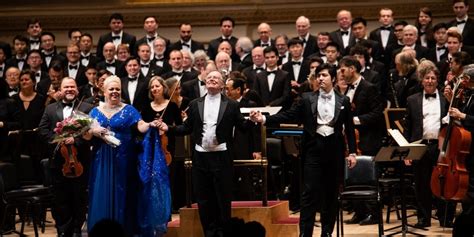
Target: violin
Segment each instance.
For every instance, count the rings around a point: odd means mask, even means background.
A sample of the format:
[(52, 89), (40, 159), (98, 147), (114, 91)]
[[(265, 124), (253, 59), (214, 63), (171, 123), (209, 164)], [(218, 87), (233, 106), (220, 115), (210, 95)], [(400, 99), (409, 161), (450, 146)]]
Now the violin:
[(65, 163), (63, 164), (62, 171), (64, 177), (69, 178), (76, 178), (82, 175), (83, 173), (83, 167), (82, 165), (77, 158), (77, 148), (72, 144), (66, 145), (68, 144), (62, 144), (60, 147), (60, 151), (63, 158), (65, 159)]
[(170, 152), (169, 152), (167, 148), (168, 144), (168, 138), (166, 134), (165, 133), (161, 134), (160, 132), (161, 147), (164, 154), (165, 160), (167, 165), (169, 166), (172, 160), (172, 156)]
[[(468, 189), (469, 175), (465, 165), (465, 161), (470, 152), (471, 136), (470, 132), (465, 129), (460, 125), (454, 122), (452, 117), (450, 117), (449, 125), (441, 130), (439, 136), (439, 145), (440, 153), (436, 167), (433, 169), (431, 179), (431, 188), (433, 195), (439, 198), (450, 201), (460, 201), (465, 197)], [(463, 89), (459, 89), (463, 82), (463, 78), (458, 78), (453, 87), (453, 98), (451, 101), (449, 108), (450, 108), (462, 101)]]

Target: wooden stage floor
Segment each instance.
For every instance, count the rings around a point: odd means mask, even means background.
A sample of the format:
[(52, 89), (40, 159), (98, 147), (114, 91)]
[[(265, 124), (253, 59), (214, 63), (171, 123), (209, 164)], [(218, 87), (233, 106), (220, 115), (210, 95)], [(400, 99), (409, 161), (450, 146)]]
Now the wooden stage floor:
[[(345, 236), (351, 237), (358, 236), (370, 237), (373, 236), (378, 236), (378, 232), (377, 225), (360, 226), (358, 225), (344, 225), (344, 230)], [(415, 232), (427, 236), (433, 237), (437, 236), (441, 237), (450, 236), (452, 235), (452, 229), (444, 229), (439, 226), (439, 221), (432, 219), (432, 225), (428, 231), (422, 231), (415, 228)], [(46, 230), (44, 234), (40, 233), (40, 236), (45, 237), (56, 237), (56, 231), (54, 227), (54, 223), (46, 223)], [(396, 220), (396, 214), (392, 212), (390, 220), (391, 223), (389, 224), (384, 223), (384, 229), (400, 225), (401, 221)], [(26, 226), (25, 230), (25, 234), (29, 236), (34, 236), (33, 228), (31, 224)], [(320, 227), (315, 227), (313, 237), (320, 237)], [(414, 216), (408, 219), (408, 223), (412, 224), (416, 224), (416, 217)], [(351, 215), (344, 213), (344, 219), (347, 220), (351, 218)], [(48, 213), (47, 220), (53, 222), (51, 215)], [(298, 217), (299, 213), (291, 214), (292, 217)], [(14, 234), (4, 235), (5, 236), (19, 236)], [(173, 220), (179, 217), (177, 215), (173, 215)], [(408, 215), (413, 214), (413, 211), (409, 210)], [(20, 230), (20, 224), (17, 224), (17, 229)], [(86, 230), (84, 231), (83, 236), (87, 236)], [(336, 231), (334, 231), (333, 236), (336, 236)], [(386, 212), (384, 212), (384, 217), (385, 219)], [(392, 232), (387, 232), (384, 234), (388, 234)], [(414, 230), (411, 227), (410, 230)]]

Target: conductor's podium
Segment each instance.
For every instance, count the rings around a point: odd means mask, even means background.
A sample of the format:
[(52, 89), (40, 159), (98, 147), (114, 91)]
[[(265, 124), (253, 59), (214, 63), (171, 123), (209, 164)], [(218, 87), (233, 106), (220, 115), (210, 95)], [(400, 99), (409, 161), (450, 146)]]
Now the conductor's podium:
[[(289, 217), (289, 206), (288, 201), (268, 201), (268, 206), (262, 206), (262, 201), (234, 201), (232, 204), (232, 217), (242, 218), (245, 222), (252, 221), (256, 221), (262, 224), (266, 228), (266, 237), (294, 237), (298, 236), (299, 228), (299, 218)], [(173, 221), (168, 223), (168, 233), (164, 236), (169, 237), (203, 237), (203, 233), (199, 218), (197, 204), (193, 204), (190, 209), (185, 207), (180, 209), (179, 219)]]

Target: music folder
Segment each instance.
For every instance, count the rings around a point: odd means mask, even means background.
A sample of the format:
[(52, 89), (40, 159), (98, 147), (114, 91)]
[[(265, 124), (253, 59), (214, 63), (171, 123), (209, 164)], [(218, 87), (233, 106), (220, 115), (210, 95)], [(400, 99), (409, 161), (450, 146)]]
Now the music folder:
[(281, 110), (282, 107), (281, 106), (277, 106), (271, 107), (267, 106), (269, 107), (246, 107), (240, 108), (240, 112), (247, 118), (252, 110), (259, 111), (264, 115), (273, 115), (277, 113)]
[(420, 143), (421, 141), (417, 141), (410, 143), (405, 139), (398, 129), (388, 129), (388, 131), (391, 136), (396, 142), (399, 145), (397, 146), (382, 147), (377, 154), (375, 158), (376, 161), (396, 161), (403, 157), (408, 160), (417, 160), (421, 159), (424, 155), (426, 151), (426, 145)]

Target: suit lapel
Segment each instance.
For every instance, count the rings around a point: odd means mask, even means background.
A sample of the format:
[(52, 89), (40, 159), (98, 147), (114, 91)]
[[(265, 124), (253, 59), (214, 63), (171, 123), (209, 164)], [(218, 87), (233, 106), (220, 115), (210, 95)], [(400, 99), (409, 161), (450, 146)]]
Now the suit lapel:
[(222, 119), (228, 103), (228, 101), (222, 94), (221, 97), (221, 101), (219, 109), (218, 119), (217, 121), (217, 125), (219, 125)]
[(343, 98), (345, 98), (340, 95), (340, 94), (335, 91), (334, 90), (335, 98), (335, 112), (333, 122), (337, 121), (339, 115), (342, 107)]
[(314, 93), (313, 92), (310, 98), (311, 110), (311, 111), (313, 115), (316, 115), (317, 111), (317, 107), (319, 94), (319, 91), (318, 91)]
[(201, 97), (200, 97), (197, 103), (198, 105), (198, 109), (199, 115), (201, 119), (201, 121), (204, 121), (203, 115), (204, 113), (204, 104), (205, 96)]
[[(419, 108), (416, 113), (417, 113), (417, 117), (421, 119), (421, 123), (423, 126), (423, 91), (422, 94), (421, 92), (417, 98), (417, 107)], [(423, 129), (422, 127), (421, 130)]]
[(59, 101), (57, 102), (56, 103), (56, 116), (58, 117), (58, 121), (62, 121), (64, 119), (63, 116), (63, 107), (61, 102)]

